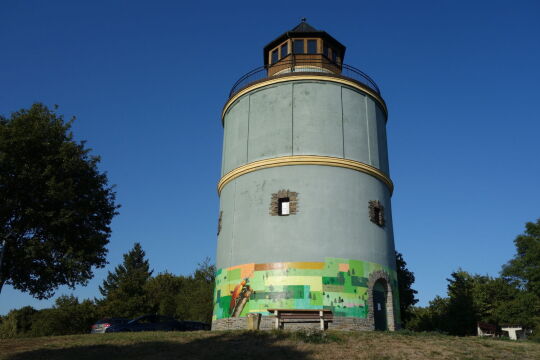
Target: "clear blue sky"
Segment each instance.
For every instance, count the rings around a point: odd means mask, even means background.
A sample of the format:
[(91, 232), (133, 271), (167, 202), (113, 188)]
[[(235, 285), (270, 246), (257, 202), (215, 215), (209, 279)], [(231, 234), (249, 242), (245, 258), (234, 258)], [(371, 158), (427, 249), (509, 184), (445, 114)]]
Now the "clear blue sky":
[[(188, 274), (205, 256), (215, 257), (218, 204), (216, 186), (220, 173), (222, 135), (220, 112), (233, 83), (247, 71), (262, 65), (262, 46), (306, 17), (311, 25), (327, 31), (347, 46), (345, 62), (365, 71), (377, 81), (389, 106), (388, 128), (391, 175), (396, 186), (392, 202), (396, 245), (415, 274), (420, 305), (446, 292), (446, 277), (459, 267), (471, 272), (495, 275), (514, 253), (513, 238), (523, 231), (524, 223), (539, 218), (540, 50), (540, 1), (413, 1), (289, 2), (280, 7), (265, 2), (197, 1), (34, 1), (4, 0), (0, 5), (0, 113), (6, 115), (39, 101), (51, 106), (57, 103), (65, 117), (77, 116), (73, 133), (102, 157), (101, 169), (108, 172), (110, 182), (117, 185), (118, 202), (123, 206), (114, 221), (107, 268), (97, 271), (88, 287), (79, 287), (72, 292), (81, 298), (98, 296), (97, 286), (135, 242), (141, 242), (156, 273), (167, 270), (176, 274)], [(51, 305), (54, 299), (39, 302), (6, 286), (0, 297), (0, 315), (27, 304), (39, 308)], [(60, 288), (56, 295), (72, 293), (70, 289)]]

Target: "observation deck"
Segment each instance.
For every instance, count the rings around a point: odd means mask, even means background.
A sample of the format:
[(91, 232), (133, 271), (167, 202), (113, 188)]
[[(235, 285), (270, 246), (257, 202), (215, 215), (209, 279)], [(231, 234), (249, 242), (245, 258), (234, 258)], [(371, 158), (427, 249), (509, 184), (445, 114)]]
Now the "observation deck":
[(343, 63), (346, 51), (346, 47), (325, 31), (319, 30), (308, 24), (304, 17), (299, 25), (279, 36), (264, 47), (263, 52), (263, 66), (253, 69), (241, 77), (233, 86), (229, 94), (229, 100), (247, 88), (260, 83), (270, 83), (283, 81), (287, 78), (301, 76), (317, 79), (317, 76), (326, 79), (340, 79), (344, 82), (351, 82), (377, 99), (386, 111), (386, 105), (382, 99), (380, 90), (375, 81), (362, 71), (352, 66)]
[(229, 94), (229, 99), (242, 90), (253, 85), (267, 80), (305, 75), (326, 76), (334, 77), (349, 80), (358, 83), (361, 87), (365, 87), (373, 92), (382, 99), (381, 92), (375, 81), (365, 73), (353, 66), (334, 61), (323, 54), (316, 53), (314, 54), (290, 54), (274, 63), (265, 65), (254, 69), (242, 76), (232, 87)]

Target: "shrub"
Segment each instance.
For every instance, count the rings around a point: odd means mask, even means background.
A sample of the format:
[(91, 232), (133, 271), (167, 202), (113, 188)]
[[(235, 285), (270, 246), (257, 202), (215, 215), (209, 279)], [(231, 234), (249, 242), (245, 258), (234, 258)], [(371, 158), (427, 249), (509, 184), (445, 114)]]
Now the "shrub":
[(92, 324), (98, 319), (97, 308), (93, 301), (85, 300), (81, 302), (72, 295), (70, 296), (62, 296), (57, 299), (54, 307), (50, 309), (45, 309), (36, 314), (33, 321), (31, 335), (36, 336), (65, 335), (72, 334), (89, 333)]
[(0, 338), (10, 338), (28, 335), (31, 329), (34, 317), (37, 312), (35, 309), (30, 306), (27, 306), (17, 310), (11, 310), (2, 320), (0, 324)]

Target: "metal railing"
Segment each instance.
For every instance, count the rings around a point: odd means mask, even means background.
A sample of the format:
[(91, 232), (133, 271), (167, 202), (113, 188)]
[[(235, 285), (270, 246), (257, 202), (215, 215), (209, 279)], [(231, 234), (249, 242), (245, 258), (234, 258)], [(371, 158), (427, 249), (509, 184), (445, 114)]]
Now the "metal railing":
[(229, 98), (247, 86), (259, 81), (272, 78), (294, 74), (303, 74), (310, 73), (323, 74), (332, 76), (349, 78), (358, 82), (381, 95), (380, 89), (372, 78), (360, 70), (350, 65), (334, 62), (324, 56), (318, 59), (308, 58), (311, 56), (321, 54), (302, 54), (300, 55), (290, 55), (280, 61), (254, 69), (242, 76), (232, 87), (229, 94)]

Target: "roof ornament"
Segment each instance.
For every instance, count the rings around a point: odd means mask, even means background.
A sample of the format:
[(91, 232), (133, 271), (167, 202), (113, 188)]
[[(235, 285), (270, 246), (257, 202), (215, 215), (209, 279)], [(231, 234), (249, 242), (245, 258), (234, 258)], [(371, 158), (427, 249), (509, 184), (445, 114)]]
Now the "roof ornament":
[(305, 22), (308, 20), (304, 17), (302, 17), (301, 20), (301, 22)]

